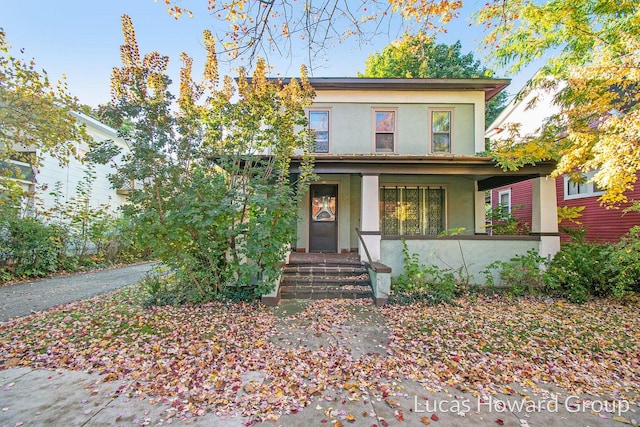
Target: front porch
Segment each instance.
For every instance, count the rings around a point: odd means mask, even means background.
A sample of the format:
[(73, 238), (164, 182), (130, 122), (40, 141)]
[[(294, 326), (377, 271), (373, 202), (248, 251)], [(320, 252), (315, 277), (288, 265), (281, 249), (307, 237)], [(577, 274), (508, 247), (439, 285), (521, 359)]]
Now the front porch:
[[(473, 156), (357, 155), (327, 156), (316, 157), (314, 168), (318, 178), (298, 207), (297, 238), (292, 248), (292, 258), (305, 256), (308, 262), (316, 261), (325, 264), (333, 257), (357, 255), (367, 263), (376, 302), (384, 303), (390, 292), (390, 277), (403, 273), (404, 263), (402, 249), (405, 240), (410, 254), (417, 254), (421, 264), (452, 270), (465, 269), (475, 285), (485, 284), (484, 269), (494, 261), (505, 261), (534, 249), (542, 257), (552, 257), (559, 249), (555, 180), (548, 176), (556, 165), (551, 162), (524, 167), (516, 171), (501, 171), (490, 158)], [(526, 236), (489, 236), (486, 227), (486, 191), (499, 186), (508, 185), (529, 179), (533, 182), (531, 234)], [(295, 158), (291, 168), (296, 172)]]

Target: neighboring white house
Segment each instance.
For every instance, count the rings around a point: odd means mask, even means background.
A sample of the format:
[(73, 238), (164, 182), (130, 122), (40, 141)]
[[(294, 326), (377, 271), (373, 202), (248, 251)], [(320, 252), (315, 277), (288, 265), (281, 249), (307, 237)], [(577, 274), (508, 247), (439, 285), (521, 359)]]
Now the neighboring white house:
[[(54, 206), (57, 197), (61, 198), (60, 202), (68, 201), (77, 196), (78, 185), (82, 182), (89, 166), (81, 160), (89, 150), (89, 145), (77, 142), (76, 147), (79, 159), (71, 157), (66, 165), (62, 165), (55, 159), (45, 154), (41, 166), (34, 172), (33, 177), (36, 198), (39, 202), (39, 208), (46, 210)], [(116, 212), (118, 208), (126, 202), (128, 191), (121, 189), (113, 189), (107, 175), (116, 172), (110, 164), (93, 166), (95, 176), (88, 199), (91, 208), (108, 207), (109, 211)], [(82, 113), (72, 112), (78, 123), (85, 126), (87, 134), (97, 141), (111, 140), (125, 153), (129, 151), (129, 147), (123, 138), (119, 137), (116, 130)], [(51, 194), (57, 185), (59, 189), (59, 197)], [(120, 159), (121, 155), (116, 160)]]
[[(63, 164), (47, 153), (34, 153), (33, 148), (19, 149), (25, 155), (20, 158), (21, 161), (13, 160), (7, 161), (5, 167), (20, 168), (20, 178), (15, 180), (20, 183), (24, 191), (33, 196), (25, 205), (28, 213), (38, 215), (51, 209), (57, 204), (63, 204), (79, 199), (78, 189), (80, 184), (87, 181), (87, 174), (92, 168), (94, 177), (85, 196), (88, 207), (115, 213), (128, 199), (129, 189), (113, 189), (107, 176), (115, 171), (113, 164), (100, 165), (96, 164), (90, 166), (82, 160), (90, 148), (86, 142), (75, 142), (76, 156), (69, 156), (67, 164)], [(76, 112), (71, 112), (79, 124), (84, 126), (88, 135), (95, 141), (99, 142), (109, 140), (113, 141), (121, 150), (121, 154), (114, 159), (117, 163), (123, 154), (129, 152), (129, 148), (125, 140), (118, 135), (116, 130), (82, 113)], [(36, 167), (29, 163), (30, 154), (41, 157), (41, 164)]]

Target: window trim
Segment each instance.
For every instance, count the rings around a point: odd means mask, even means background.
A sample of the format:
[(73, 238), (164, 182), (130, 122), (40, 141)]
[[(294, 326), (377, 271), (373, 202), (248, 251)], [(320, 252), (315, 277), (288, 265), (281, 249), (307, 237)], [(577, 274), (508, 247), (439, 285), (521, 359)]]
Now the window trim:
[[(372, 122), (371, 126), (372, 132), (372, 153), (377, 154), (394, 154), (398, 152), (398, 107), (372, 107)], [(393, 151), (377, 151), (376, 137), (378, 133), (376, 127), (376, 118), (377, 114), (382, 112), (392, 112), (394, 115), (394, 129), (392, 133), (393, 137)]]
[(327, 151), (316, 151), (317, 147), (317, 142), (314, 135), (314, 142), (315, 144), (313, 153), (323, 154), (327, 154), (332, 152), (332, 107), (311, 107), (306, 109), (307, 120), (309, 121), (309, 130), (313, 129), (310, 127), (311, 121), (311, 112), (326, 112), (328, 121), (327, 128), (328, 136), (327, 147)]
[[(448, 229), (448, 201), (449, 189), (447, 185), (435, 183), (414, 184), (386, 182), (380, 184), (378, 188), (379, 195), (384, 188), (394, 189), (417, 189), (421, 190), (436, 189), (443, 191), (443, 201), (442, 212), (443, 218), (442, 231), (439, 233)], [(380, 202), (379, 213), (380, 223), (379, 227), (382, 235), (392, 236), (396, 235), (401, 236), (438, 236), (439, 234), (402, 234), (402, 225), (399, 223), (399, 234), (386, 234), (382, 232), (383, 228), (382, 223), (384, 216), (384, 202), (383, 198), (380, 198)], [(420, 214), (421, 220), (421, 228), (424, 229), (424, 227), (427, 223), (425, 221), (428, 217), (426, 206), (422, 205)], [(423, 203), (426, 201), (423, 198)]]
[(511, 214), (512, 208), (512, 199), (511, 188), (507, 189), (498, 191), (498, 195), (497, 206), (501, 206), (505, 207), (502, 203), (502, 196), (507, 194), (508, 198), (508, 203), (506, 206), (506, 212), (505, 213)]
[[(429, 107), (428, 110), (428, 125), (429, 133), (428, 137), (429, 141), (429, 152), (436, 155), (443, 154), (443, 155), (452, 154), (454, 151), (454, 117), (455, 117), (454, 113), (455, 109), (452, 107)], [(449, 143), (449, 151), (446, 152), (442, 151), (434, 151), (434, 143), (433, 116), (434, 112), (448, 112), (450, 116)]]
[(573, 194), (569, 194), (569, 185), (579, 185), (576, 183), (571, 182), (568, 175), (564, 175), (563, 190), (564, 196), (564, 200), (569, 200), (601, 196), (605, 192), (602, 190), (595, 190), (595, 185), (592, 180), (594, 175), (598, 171), (591, 171), (587, 173), (582, 173), (585, 178), (586, 192), (582, 193)]

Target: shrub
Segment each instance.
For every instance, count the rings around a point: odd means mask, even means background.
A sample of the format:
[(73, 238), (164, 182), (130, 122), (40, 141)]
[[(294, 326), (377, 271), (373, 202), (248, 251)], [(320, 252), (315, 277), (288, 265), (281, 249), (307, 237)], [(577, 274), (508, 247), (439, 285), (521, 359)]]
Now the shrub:
[(58, 268), (58, 261), (63, 251), (61, 229), (52, 225), (48, 225), (34, 218), (21, 218), (16, 215), (6, 215), (0, 221), (0, 267), (3, 271), (2, 277), (7, 279), (16, 278), (39, 277), (55, 272)]
[(585, 302), (590, 295), (603, 296), (610, 294), (611, 288), (610, 272), (611, 266), (609, 259), (611, 255), (611, 246), (606, 244), (580, 243), (570, 243), (563, 246), (553, 259), (544, 275), (544, 279), (549, 291), (565, 296), (573, 302)]
[(400, 305), (409, 304), (418, 301), (426, 301), (433, 304), (451, 301), (458, 292), (458, 279), (453, 271), (440, 268), (434, 265), (428, 267), (420, 263), (418, 255), (409, 253), (408, 247), (406, 242), (403, 238), (402, 242), (403, 246), (402, 252), (404, 257), (404, 272), (400, 275), (392, 280), (390, 302)]
[(609, 259), (609, 282), (612, 294), (617, 297), (621, 297), (629, 291), (640, 292), (640, 226), (635, 226), (617, 243), (612, 245)]
[(537, 294), (541, 292), (543, 288), (543, 280), (541, 267), (545, 264), (545, 259), (539, 256), (537, 252), (533, 249), (522, 255), (518, 255), (512, 258), (508, 261), (496, 261), (485, 268), (484, 272), (487, 286), (491, 288), (495, 287), (494, 271), (497, 271), (501, 286), (506, 287), (509, 293), (513, 296), (519, 297), (528, 294)]
[(514, 205), (511, 210), (507, 210), (504, 206), (500, 204), (492, 208), (487, 213), (487, 219), (492, 223), (489, 227), (491, 230), (493, 235), (527, 235), (530, 231), (530, 226), (513, 213), (524, 206), (522, 205)]

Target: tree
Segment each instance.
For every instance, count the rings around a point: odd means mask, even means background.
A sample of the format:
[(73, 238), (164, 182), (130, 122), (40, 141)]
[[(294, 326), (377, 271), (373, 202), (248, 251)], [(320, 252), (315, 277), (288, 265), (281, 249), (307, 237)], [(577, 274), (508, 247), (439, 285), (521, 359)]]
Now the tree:
[[(181, 300), (200, 301), (225, 295), (251, 298), (268, 291), (280, 273), (279, 265), (286, 249), (294, 237), (297, 206), (311, 176), (311, 163), (307, 161), (294, 187), (290, 181), (289, 161), (294, 151), (307, 152), (312, 139), (306, 132), (306, 120), (303, 107), (311, 102), (312, 91), (303, 69), (300, 81), (294, 80), (287, 85), (267, 80), (265, 63), (259, 60), (251, 79), (242, 70), (236, 84), (228, 77), (219, 83), (215, 45), (211, 32), (204, 31), (204, 43), (207, 53), (203, 82), (197, 84), (192, 78), (192, 59), (183, 52), (178, 105), (172, 105), (174, 98), (168, 89), (170, 81), (165, 73), (169, 59), (153, 51), (141, 58), (131, 19), (125, 15), (122, 20), (125, 42), (121, 48), (123, 67), (114, 69), (112, 76), (112, 104), (122, 113), (123, 135), (132, 148), (113, 179), (116, 186), (127, 180), (136, 183), (126, 212), (135, 219), (141, 239), (158, 259), (171, 268), (175, 282), (173, 290)], [(92, 158), (106, 162), (114, 153), (112, 146), (99, 146), (93, 151)]]
[(70, 156), (75, 155), (74, 148), (76, 142), (89, 140), (83, 127), (78, 126), (70, 111), (79, 109), (77, 99), (68, 93), (64, 81), (51, 82), (45, 71), (38, 71), (33, 60), (26, 62), (8, 54), (9, 47), (4, 30), (0, 28), (0, 112), (0, 164), (5, 166), (0, 170), (0, 187), (2, 191), (0, 205), (15, 207), (23, 194), (20, 186), (16, 185), (15, 178), (22, 178), (20, 170), (11, 166), (10, 160), (20, 160), (31, 163), (34, 168), (39, 166), (45, 154), (49, 154), (64, 163)]
[[(459, 41), (452, 45), (436, 44), (432, 38), (424, 32), (420, 32), (415, 35), (407, 35), (384, 48), (381, 52), (370, 55), (365, 64), (365, 72), (358, 76), (365, 77), (392, 78), (400, 77), (406, 78), (492, 78), (495, 72), (482, 66), (480, 62), (475, 59), (472, 53), (462, 54), (462, 45)], [(485, 124), (490, 124), (497, 116), (504, 107), (507, 97), (507, 93), (501, 92), (487, 103), (486, 107)]]
[[(332, 45), (340, 44), (352, 37), (357, 38), (358, 44), (366, 44), (378, 35), (395, 33), (414, 25), (427, 29), (440, 29), (440, 25), (450, 21), (462, 6), (462, 0), (378, 0), (368, 1), (332, 0), (315, 3), (309, 0), (292, 2), (285, 0), (235, 0), (222, 3), (215, 0), (200, 0), (206, 4), (214, 23), (213, 28), (228, 28), (215, 34), (226, 52), (233, 58), (240, 57), (250, 61), (258, 56), (268, 57), (273, 54), (291, 58), (293, 52), (306, 51), (308, 57), (307, 61), (312, 73), (316, 58), (328, 51)], [(177, 19), (182, 15), (193, 15), (192, 11), (185, 8), (177, 0), (164, 0), (169, 13)]]
[(495, 156), (505, 169), (514, 169), (528, 163), (554, 158), (559, 162), (554, 175), (568, 173), (578, 180), (585, 171), (598, 170), (592, 181), (605, 192), (601, 202), (612, 205), (627, 201), (624, 192), (633, 188), (640, 165), (640, 87), (640, 3), (630, 0), (549, 0), (541, 3), (522, 0), (499, 0), (488, 4), (478, 15), (478, 20), (489, 28), (485, 40), (491, 47), (496, 60), (517, 72), (533, 61), (546, 55), (550, 58), (531, 82), (530, 87), (553, 91), (560, 113), (549, 117), (538, 135), (526, 136), (523, 143), (515, 144), (517, 133), (503, 144), (495, 148)]

